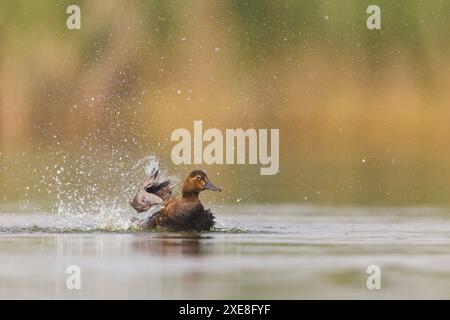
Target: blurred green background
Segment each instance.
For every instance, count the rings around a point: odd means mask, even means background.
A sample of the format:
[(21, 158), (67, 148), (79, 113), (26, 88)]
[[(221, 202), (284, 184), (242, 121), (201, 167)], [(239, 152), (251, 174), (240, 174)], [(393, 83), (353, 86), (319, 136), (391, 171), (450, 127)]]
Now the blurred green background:
[[(74, 194), (73, 201), (80, 201), (82, 192), (112, 199), (119, 192), (137, 161), (146, 155), (157, 155), (168, 171), (183, 177), (193, 167), (172, 165), (170, 133), (177, 128), (192, 128), (194, 120), (203, 120), (204, 128), (280, 128), (280, 172), (274, 176), (259, 176), (259, 166), (242, 165), (204, 166), (214, 183), (224, 188), (224, 193), (204, 196), (215, 203), (274, 203), (289, 202), (332, 205), (378, 205), (382, 206), (449, 205), (450, 199), (450, 2), (446, 0), (375, 1), (382, 9), (382, 30), (368, 30), (366, 7), (374, 1), (354, 0), (332, 1), (166, 1), (91, 1), (2, 0), (0, 4), (0, 203), (29, 207), (48, 207), (55, 203), (62, 189)], [(66, 7), (77, 3), (81, 8), (82, 29), (70, 31), (66, 27)]]

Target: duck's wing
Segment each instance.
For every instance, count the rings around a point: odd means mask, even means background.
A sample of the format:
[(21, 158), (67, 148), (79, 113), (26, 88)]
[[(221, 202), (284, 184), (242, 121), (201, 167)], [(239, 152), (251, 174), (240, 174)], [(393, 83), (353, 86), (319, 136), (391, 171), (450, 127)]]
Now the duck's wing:
[(165, 180), (157, 183), (152, 183), (144, 188), (144, 191), (150, 194), (153, 194), (157, 196), (164, 201), (171, 197), (172, 196), (172, 192), (171, 181), (168, 179)]
[(130, 201), (130, 205), (138, 212), (143, 212), (148, 210), (152, 207), (156, 205), (160, 205), (164, 203), (164, 201), (171, 197), (172, 195), (171, 181), (168, 179), (158, 179), (159, 174), (159, 170), (155, 168), (150, 174), (140, 185), (137, 193), (134, 198)]
[(149, 217), (143, 219), (139, 219), (135, 222), (137, 223), (136, 226), (140, 229), (142, 230), (147, 229), (152, 229), (156, 227), (157, 226), (156, 221), (161, 211), (158, 211)]

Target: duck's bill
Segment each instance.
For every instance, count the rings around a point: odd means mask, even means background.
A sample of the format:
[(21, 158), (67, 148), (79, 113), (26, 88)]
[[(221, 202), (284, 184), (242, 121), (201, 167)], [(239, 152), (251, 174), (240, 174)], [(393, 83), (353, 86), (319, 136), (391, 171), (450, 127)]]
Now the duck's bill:
[(213, 185), (209, 180), (210, 179), (206, 179), (204, 187), (205, 190), (218, 191), (222, 191), (221, 189)]

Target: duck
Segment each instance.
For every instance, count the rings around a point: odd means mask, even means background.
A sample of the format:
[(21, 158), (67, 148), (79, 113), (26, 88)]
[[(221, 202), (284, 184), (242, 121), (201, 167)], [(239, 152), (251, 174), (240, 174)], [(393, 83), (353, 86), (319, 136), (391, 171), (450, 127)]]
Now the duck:
[(209, 209), (205, 209), (199, 198), (199, 194), (203, 191), (207, 190), (214, 191), (222, 191), (221, 189), (212, 184), (204, 170), (194, 170), (185, 178), (181, 191), (181, 196), (174, 196), (173, 187), (169, 178), (158, 179), (160, 169), (154, 169), (140, 185), (134, 198), (130, 201), (130, 205), (139, 213), (145, 212), (155, 207), (160, 208), (151, 217), (137, 221), (141, 229), (146, 229), (153, 230), (159, 227), (171, 231), (195, 231), (199, 232), (211, 230), (215, 224), (215, 218), (213, 214)]

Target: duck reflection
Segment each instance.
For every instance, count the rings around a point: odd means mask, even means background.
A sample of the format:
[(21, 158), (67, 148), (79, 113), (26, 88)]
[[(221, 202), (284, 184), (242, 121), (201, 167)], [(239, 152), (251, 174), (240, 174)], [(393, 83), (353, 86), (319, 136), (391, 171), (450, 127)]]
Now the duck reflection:
[(145, 255), (149, 255), (178, 256), (201, 256), (207, 254), (205, 240), (210, 239), (211, 237), (194, 233), (178, 233), (174, 234), (170, 234), (160, 234), (151, 237), (137, 240), (133, 243), (133, 248), (140, 253)]

